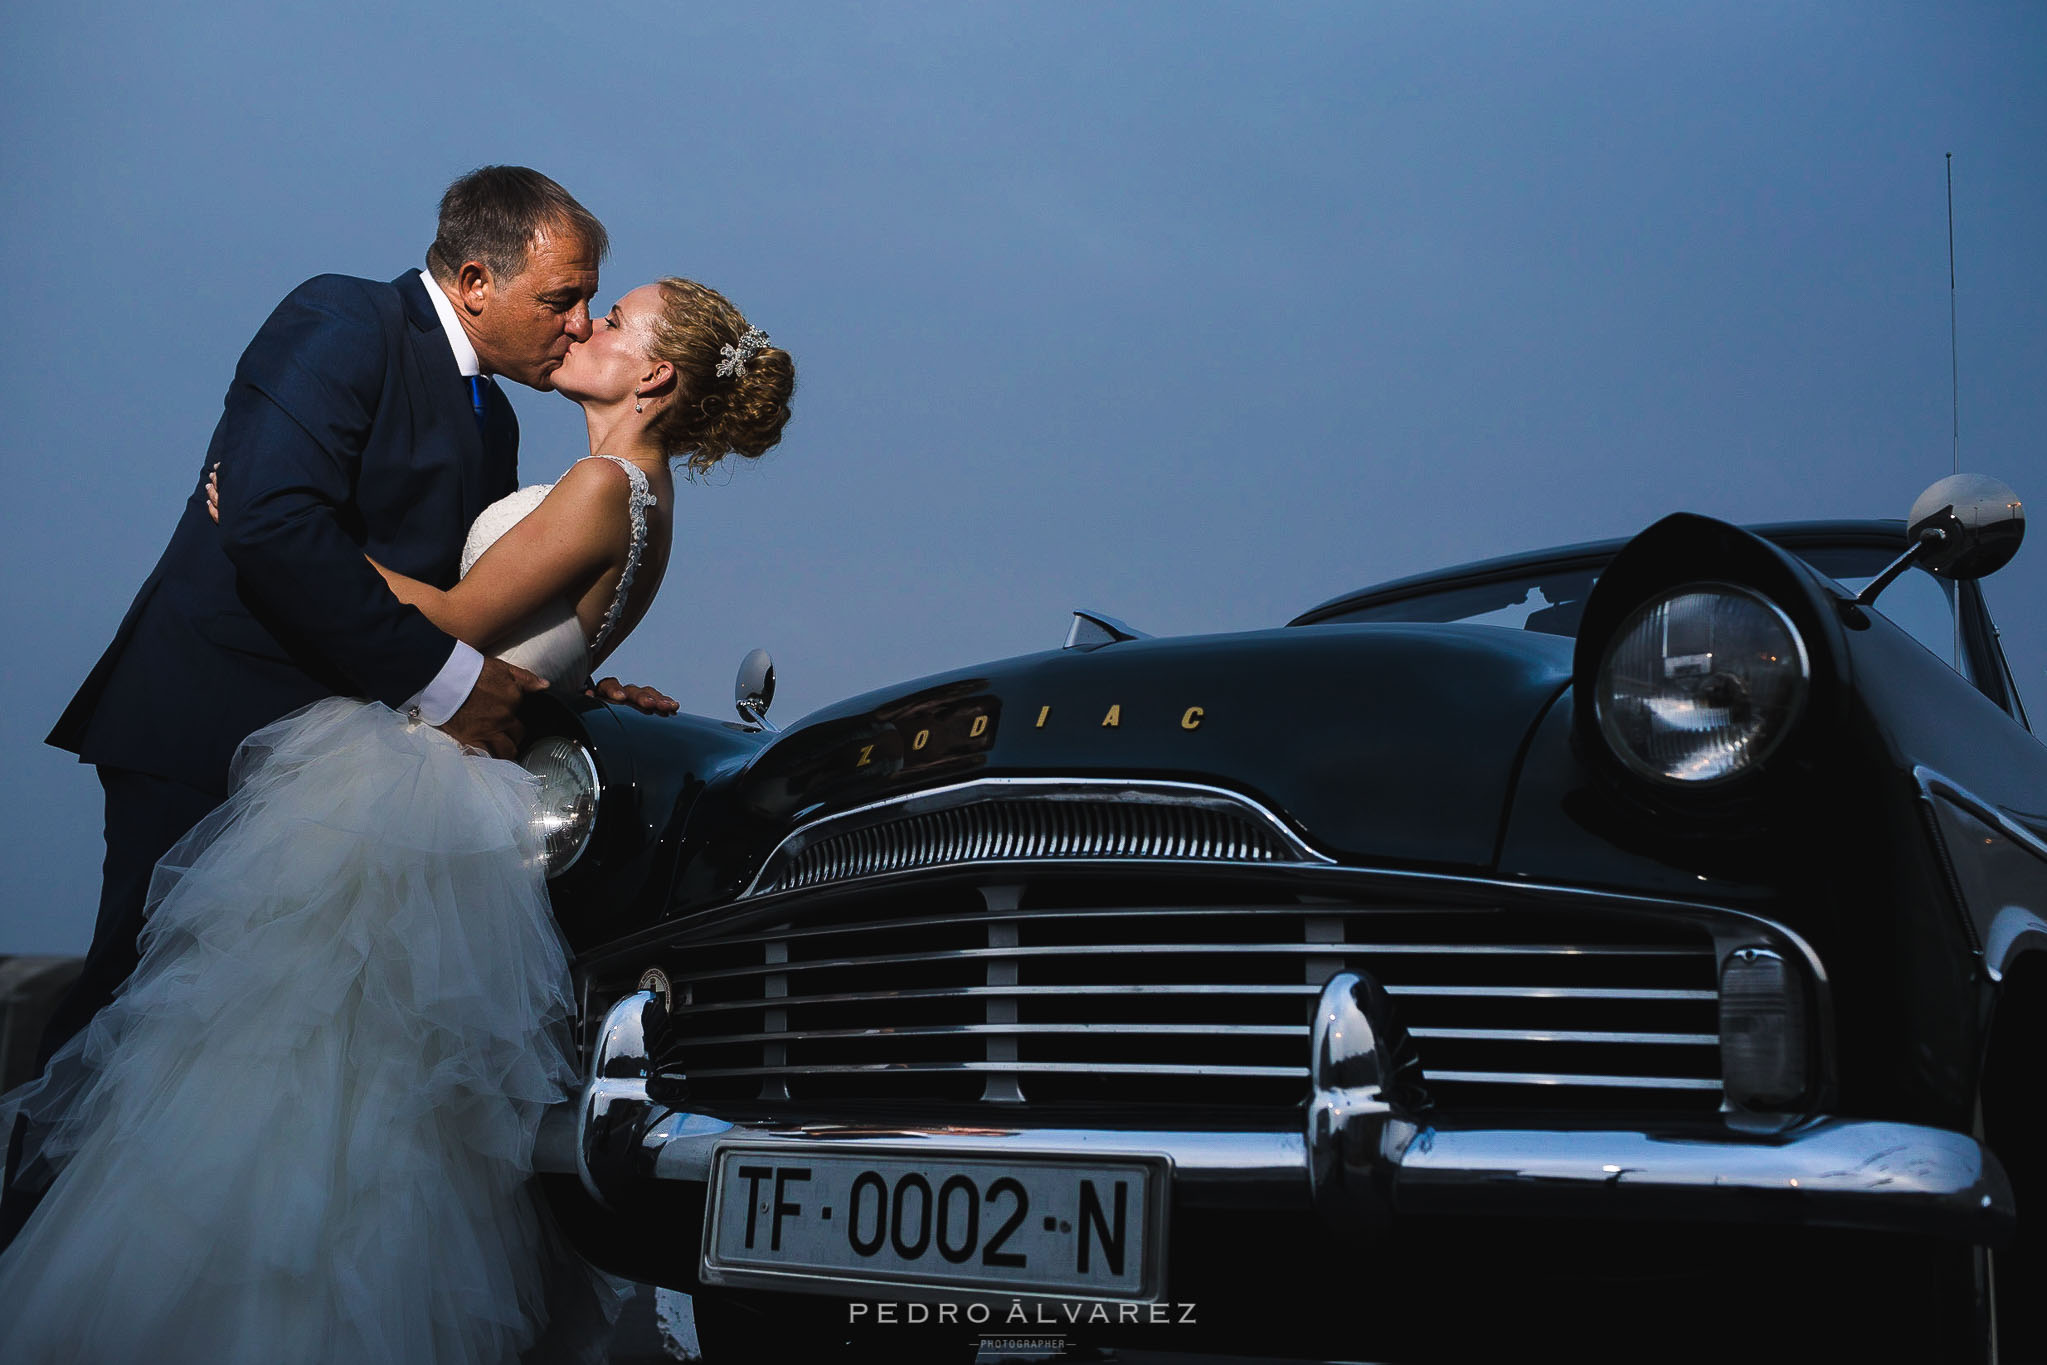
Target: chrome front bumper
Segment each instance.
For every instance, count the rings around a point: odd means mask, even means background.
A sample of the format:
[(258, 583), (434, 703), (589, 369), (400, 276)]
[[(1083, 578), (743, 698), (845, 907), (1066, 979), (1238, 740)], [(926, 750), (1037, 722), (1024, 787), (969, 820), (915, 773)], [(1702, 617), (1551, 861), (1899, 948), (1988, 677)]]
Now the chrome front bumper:
[(1530, 1216), (1765, 1223), (1918, 1233), (1988, 1244), (2006, 1239), (2017, 1222), (2010, 1184), (1996, 1157), (1965, 1134), (1903, 1123), (1819, 1118), (1782, 1131), (1745, 1132), (1714, 1119), (1649, 1128), (1470, 1127), (1406, 1116), (1399, 1101), (1403, 1057), (1375, 1022), (1374, 987), (1347, 973), (1332, 979), (1318, 1004), (1311, 1103), (1301, 1132), (1014, 1127), (949, 1125), (895, 1127), (731, 1121), (663, 1106), (648, 1095), (649, 1032), (662, 1022), (662, 1002), (648, 991), (625, 998), (608, 1013), (581, 1098), (548, 1113), (535, 1155), (539, 1171), (577, 1175), (594, 1199), (626, 1211), (644, 1180), (708, 1182), (715, 1148), (733, 1139), (800, 1149), (923, 1146), (939, 1152), (1168, 1156), (1174, 1200), (1188, 1207), (1255, 1208), (1318, 1214), (1340, 1236), (1370, 1238), (1399, 1218), (1444, 1215)]

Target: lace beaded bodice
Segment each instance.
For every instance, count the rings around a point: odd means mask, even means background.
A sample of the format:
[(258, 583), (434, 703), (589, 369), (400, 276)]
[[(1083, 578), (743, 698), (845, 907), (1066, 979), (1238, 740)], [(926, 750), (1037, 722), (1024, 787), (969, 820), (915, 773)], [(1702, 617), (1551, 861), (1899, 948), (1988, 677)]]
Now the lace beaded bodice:
[[(586, 640), (572, 600), (562, 596), (551, 600), (513, 631), (494, 653), (508, 662), (530, 670), (557, 688), (580, 689), (589, 677), (592, 659), (616, 631), (647, 541), (647, 511), (657, 502), (644, 473), (630, 462), (614, 455), (588, 456), (612, 461), (626, 470), (632, 486), (629, 501), (631, 533), (627, 560), (603, 621), (594, 639)], [(465, 576), (491, 544), (541, 504), (553, 484), (526, 486), (489, 505), (477, 518), (466, 537), (459, 571)]]

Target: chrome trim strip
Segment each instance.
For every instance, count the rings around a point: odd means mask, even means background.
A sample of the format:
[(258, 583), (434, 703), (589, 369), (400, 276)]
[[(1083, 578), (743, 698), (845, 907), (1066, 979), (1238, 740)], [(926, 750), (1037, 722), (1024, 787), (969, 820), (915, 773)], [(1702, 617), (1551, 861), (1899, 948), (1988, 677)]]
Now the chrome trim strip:
[(1407, 1032), (1414, 1038), (1457, 1039), (1544, 1043), (1557, 1042), (1611, 1044), (1651, 1044), (1675, 1046), (1720, 1046), (1719, 1034), (1505, 1029), (1494, 1028), (1410, 1027)]
[(1533, 999), (1612, 999), (1690, 1001), (1713, 1001), (1718, 999), (1718, 990), (1678, 988), (1554, 987), (1396, 985), (1384, 987), (1389, 995), (1440, 996)]
[(1038, 922), (1109, 918), (1226, 918), (1271, 914), (1312, 915), (1323, 917), (1396, 916), (1487, 916), (1497, 918), (1509, 912), (1497, 907), (1471, 906), (1431, 907), (1423, 904), (1370, 906), (1248, 902), (1240, 905), (1093, 907), (997, 911), (874, 920), (844, 921), (822, 926), (792, 927), (783, 931), (718, 937), (720, 947), (882, 930), (948, 927), (1022, 921)]
[[(2047, 926), (2034, 911), (2021, 905), (2005, 904), (1993, 911), (1987, 906), (1971, 907), (1957, 878), (1955, 855), (1938, 809), (1943, 801), (2001, 835), (2035, 858), (2047, 861), (2047, 842), (1994, 805), (1931, 768), (1918, 764), (1912, 774), (1927, 809), (1929, 822), (1963, 929), (1981, 955), (1988, 976), (1998, 983), (2021, 953), (2047, 951)], [(1988, 924), (1979, 925), (1977, 916), (1987, 914)]]
[(1918, 765), (1913, 768), (1913, 778), (1923, 795), (1945, 797), (1966, 810), (1979, 820), (1994, 827), (2039, 859), (2047, 860), (2047, 841), (2006, 815), (2001, 809), (1929, 767)]
[[(1185, 984), (1141, 983), (1125, 985), (983, 985), (819, 994), (774, 998), (776, 1007), (846, 1003), (883, 1003), (895, 1000), (983, 997), (1117, 995), (1278, 995), (1304, 997), (1316, 995), (1319, 986), (1303, 985), (1189, 983)], [(677, 1008), (676, 1015), (694, 1015), (719, 1011), (762, 1009), (762, 998), (733, 1001), (705, 1002)], [(1699, 998), (1716, 998), (1712, 992), (1703, 992)]]
[(763, 1066), (690, 1070), (689, 1076), (703, 1078), (759, 1075), (989, 1072), (1022, 1073), (1161, 1075), (1306, 1078), (1307, 1067), (1206, 1064), (1052, 1062), (963, 1060), (943, 1062), (923, 1061)]
[[(1289, 829), (1276, 813), (1253, 799), (1222, 787), (1186, 782), (1070, 777), (1056, 778), (984, 778), (892, 797), (806, 823), (783, 838), (764, 860), (761, 869), (737, 899), (744, 900), (762, 893), (762, 886), (782, 863), (794, 858), (816, 841), (899, 817), (904, 818), (950, 810), (1004, 798), (1049, 799), (1068, 797), (1098, 800), (1106, 796), (1120, 803), (1218, 809), (1263, 826), (1297, 865), (1334, 865), (1334, 860), (1314, 851)], [(937, 865), (952, 868), (986, 860), (1004, 864), (1012, 859), (984, 857)], [(900, 875), (881, 873), (830, 879), (830, 884), (859, 879), (866, 875)], [(1276, 865), (1268, 861), (1254, 861), (1246, 866), (1268, 867)]]
[[(700, 1047), (777, 1041), (869, 1038), (886, 1039), (909, 1036), (1110, 1034), (1144, 1036), (1229, 1036), (1308, 1037), (1308, 1025), (1199, 1023), (974, 1023), (814, 1030), (796, 1029), (749, 1033), (688, 1035), (685, 1046)], [(1414, 1027), (1407, 1029), (1411, 1037), (1435, 1039), (1718, 1047), (1721, 1041), (1718, 1034)], [(778, 1008), (792, 1002), (787, 998), (774, 999)], [(763, 1008), (762, 1002), (751, 1002), (754, 1008)]]
[(1574, 1086), (1629, 1089), (1719, 1091), (1723, 1085), (1719, 1078), (1689, 1078), (1550, 1073), (1520, 1073), (1440, 1070), (1431, 1068), (1427, 1073), (1428, 1081), (1541, 1086)]
[[(775, 1041), (872, 1038), (887, 1039), (909, 1036), (989, 1035), (1050, 1035), (1095, 1034), (1190, 1036), (1242, 1035), (1306, 1038), (1310, 1029), (1304, 1025), (1221, 1024), (1199, 1023), (978, 1023), (814, 1030), (790, 1029), (767, 1033), (687, 1036), (683, 1045), (690, 1048)], [(787, 999), (777, 998), (773, 1003), (778, 1007), (787, 1004)]]
[[(815, 1004), (882, 1003), (894, 1000), (963, 998), (992, 996), (1183, 995), (1258, 995), (1311, 997), (1321, 988), (1314, 985), (1184, 983), (1135, 983), (1127, 985), (988, 985), (795, 995), (775, 998), (777, 1008)], [(1396, 985), (1383, 988), (1392, 996), (1536, 999), (1608, 999), (1711, 1002), (1719, 997), (1716, 990), (1661, 988)], [(763, 1008), (762, 999), (706, 1002), (675, 1008), (677, 1016)]]
[(1291, 942), (1287, 943), (1164, 943), (1041, 945), (955, 949), (921, 953), (869, 955), (748, 965), (692, 974), (671, 974), (674, 982), (696, 982), (806, 970), (968, 959), (1127, 955), (1290, 955), (1328, 957), (1349, 954), (1447, 956), (1687, 957), (1712, 960), (1713, 954), (1695, 947), (1613, 945), (1387, 944)]

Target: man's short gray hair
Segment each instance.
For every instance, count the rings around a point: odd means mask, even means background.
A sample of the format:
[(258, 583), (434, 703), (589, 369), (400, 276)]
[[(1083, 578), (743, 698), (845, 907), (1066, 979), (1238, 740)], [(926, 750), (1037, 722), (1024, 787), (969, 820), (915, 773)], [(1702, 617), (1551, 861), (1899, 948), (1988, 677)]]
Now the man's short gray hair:
[(608, 253), (608, 234), (600, 221), (551, 178), (529, 168), (512, 166), (483, 166), (459, 178), (448, 187), (440, 202), (437, 235), (427, 253), (427, 265), (437, 280), (453, 285), (464, 262), (479, 261), (500, 281), (513, 279), (524, 271), (532, 242), (541, 233), (567, 232), (580, 240), (600, 263)]

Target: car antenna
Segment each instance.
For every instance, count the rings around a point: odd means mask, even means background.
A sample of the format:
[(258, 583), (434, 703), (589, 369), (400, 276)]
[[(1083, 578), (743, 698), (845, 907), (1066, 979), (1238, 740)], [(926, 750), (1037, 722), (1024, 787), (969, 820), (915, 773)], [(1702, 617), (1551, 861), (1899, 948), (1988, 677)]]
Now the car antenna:
[[(1952, 437), (1952, 475), (1959, 475), (1959, 414), (1958, 361), (1953, 199), (1952, 186), (1952, 151), (1945, 153), (1948, 222), (1948, 250), (1950, 273), (1951, 409)], [(1950, 662), (1959, 669), (1962, 655), (1961, 615), (1958, 600), (1953, 611), (1952, 648)]]
[(1956, 293), (1952, 175), (1952, 151), (1946, 154), (1948, 233), (1948, 251), (1950, 271), (1951, 373), (1951, 401), (1953, 444), (1953, 473), (1959, 473), (1959, 430), (1958, 363), (1956, 315)]

